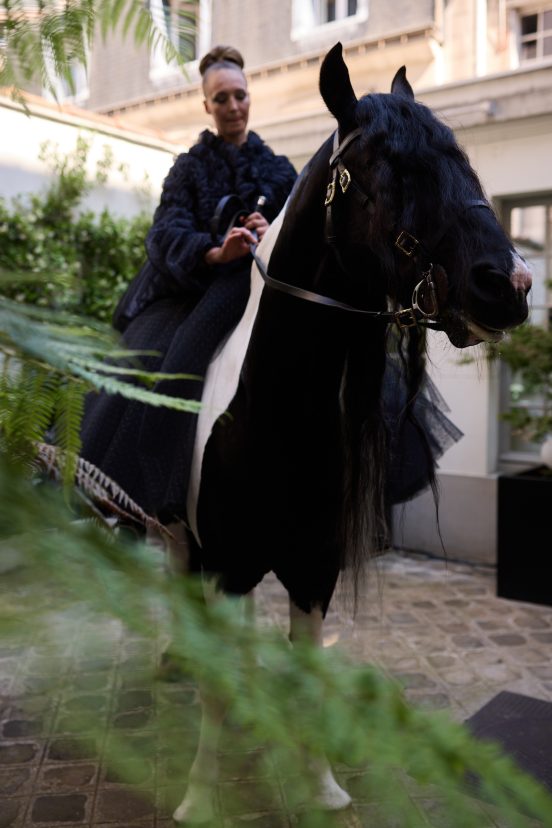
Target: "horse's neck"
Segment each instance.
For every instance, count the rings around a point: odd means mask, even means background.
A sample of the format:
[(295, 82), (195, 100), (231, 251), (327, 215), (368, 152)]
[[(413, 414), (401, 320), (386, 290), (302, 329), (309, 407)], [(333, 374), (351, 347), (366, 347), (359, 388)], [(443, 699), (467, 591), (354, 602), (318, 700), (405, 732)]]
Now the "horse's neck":
[(288, 202), (282, 226), (275, 241), (270, 260), (270, 276), (302, 288), (316, 289), (321, 268), (328, 257), (328, 251), (324, 236), (324, 203), (328, 177), (328, 168), (327, 164), (332, 146), (328, 140), (321, 148), (298, 180)]

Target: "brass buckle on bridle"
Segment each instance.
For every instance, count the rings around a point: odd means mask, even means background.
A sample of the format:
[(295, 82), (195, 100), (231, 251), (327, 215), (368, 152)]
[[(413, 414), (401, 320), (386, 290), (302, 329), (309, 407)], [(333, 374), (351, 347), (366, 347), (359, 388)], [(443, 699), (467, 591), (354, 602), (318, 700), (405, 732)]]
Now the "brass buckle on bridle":
[(400, 329), (416, 327), (417, 325), (417, 319), (413, 308), (408, 308), (394, 313), (394, 318), (397, 325)]
[(415, 237), (403, 229), (395, 241), (395, 246), (408, 257), (412, 257), (420, 243)]
[(324, 206), (329, 206), (332, 202), (334, 198), (336, 186), (335, 181), (335, 177), (328, 183), (327, 188), (326, 195), (325, 199)]
[(345, 194), (351, 182), (351, 176), (349, 172), (345, 167), (340, 171), (339, 182), (340, 186), (343, 194)]

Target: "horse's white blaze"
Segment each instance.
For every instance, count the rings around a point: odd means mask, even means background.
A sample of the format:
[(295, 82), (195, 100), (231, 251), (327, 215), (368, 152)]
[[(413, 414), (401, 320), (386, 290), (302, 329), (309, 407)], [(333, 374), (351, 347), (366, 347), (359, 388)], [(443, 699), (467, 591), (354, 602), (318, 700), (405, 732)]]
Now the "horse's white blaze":
[[(249, 300), (242, 318), (212, 359), (206, 373), (202, 397), (202, 406), (199, 413), (187, 495), (187, 509), (188, 523), (199, 545), (201, 545), (197, 524), (197, 506), (201, 477), (201, 470), (205, 448), (210, 435), (217, 420), (228, 408), (237, 390), (241, 370), (257, 313), (264, 282), (254, 262), (251, 271), (251, 287)], [(261, 261), (267, 263), (280, 230), (287, 205), (287, 201), (279, 215), (270, 226), (256, 249)]]

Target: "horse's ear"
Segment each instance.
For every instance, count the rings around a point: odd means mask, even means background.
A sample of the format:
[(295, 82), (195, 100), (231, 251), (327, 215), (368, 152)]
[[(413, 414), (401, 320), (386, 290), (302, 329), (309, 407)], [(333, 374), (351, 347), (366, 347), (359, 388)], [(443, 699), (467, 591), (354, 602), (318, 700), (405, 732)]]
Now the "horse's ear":
[(339, 41), (326, 55), (321, 66), (319, 85), (321, 95), (327, 107), (345, 132), (356, 125), (354, 116), (357, 100), (350, 79), (349, 73), (342, 55), (342, 45)]
[(396, 73), (391, 85), (391, 92), (411, 100), (414, 100), (414, 93), (412, 88), (406, 77), (406, 67), (402, 66)]

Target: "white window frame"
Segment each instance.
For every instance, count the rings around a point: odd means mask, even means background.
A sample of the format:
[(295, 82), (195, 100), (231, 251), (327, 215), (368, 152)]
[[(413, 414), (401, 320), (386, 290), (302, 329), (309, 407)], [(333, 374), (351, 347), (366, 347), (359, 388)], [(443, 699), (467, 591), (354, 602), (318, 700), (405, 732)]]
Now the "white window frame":
[[(536, 266), (534, 269), (534, 286), (530, 299), (530, 309), (529, 322), (546, 327), (552, 326), (552, 289), (544, 287), (544, 283), (552, 278), (552, 193), (526, 198), (509, 198), (502, 201), (501, 210), (504, 227), (512, 234), (512, 211), (517, 208), (545, 206), (550, 212), (542, 254), (536, 253), (532, 256), (530, 252), (519, 247), (519, 251), (527, 260), (530, 267), (532, 258), (541, 262), (541, 273), (538, 277)], [(523, 449), (517, 449), (512, 446), (511, 426), (506, 422), (502, 422), (500, 428), (500, 460), (507, 462), (534, 462), (540, 452), (540, 445), (533, 443), (526, 443)], [(500, 365), (500, 411), (505, 412), (512, 406), (511, 385), (515, 380), (510, 369), (504, 364)], [(532, 402), (520, 402), (520, 407), (538, 408), (538, 401)]]
[[(514, 62), (516, 67), (523, 66), (528, 66), (539, 61), (548, 61), (552, 60), (552, 55), (543, 56), (542, 51), (542, 47), (544, 36), (544, 31), (539, 31), (538, 26), (535, 35), (526, 37), (533, 37), (537, 42), (537, 55), (532, 58), (526, 58), (522, 57), (522, 48), (524, 40), (521, 31), (521, 19), (523, 17), (535, 14), (540, 16), (545, 12), (552, 11), (552, 1), (535, 3), (535, 0), (510, 0), (508, 4), (510, 11), (510, 23), (511, 29), (514, 34), (514, 40), (513, 49), (515, 52), (515, 58)], [(546, 30), (546, 36), (552, 36), (552, 27)]]
[(55, 100), (60, 103), (70, 103), (79, 106), (84, 104), (90, 98), (90, 90), (88, 78), (90, 70), (90, 62), (91, 58), (89, 48), (86, 54), (87, 65), (74, 61), (71, 67), (71, 73), (73, 78), (74, 88), (74, 93), (70, 88), (66, 80), (55, 73), (54, 59), (47, 50), (45, 56), (46, 69), (51, 83), (55, 91), (55, 96), (49, 87), (43, 87), (42, 92), (42, 96), (48, 100)]
[(291, 40), (296, 41), (307, 40), (321, 35), (336, 36), (341, 32), (367, 20), (369, 15), (369, 0), (357, 0), (357, 9), (355, 14), (347, 16), (347, 0), (336, 0), (336, 19), (329, 22), (322, 20), (323, 0), (292, 0), (292, 17)]
[[(196, 55), (200, 56), (209, 49), (211, 37), (212, 15), (212, 0), (199, 0), (198, 9), (196, 39)], [(166, 62), (163, 46), (161, 46), (153, 49), (150, 58), (150, 66), (149, 77), (152, 82), (164, 81), (171, 78), (182, 76), (182, 69), (174, 62)], [(165, 12), (163, 6), (163, 0), (149, 0), (150, 11), (154, 20), (167, 37), (171, 37), (173, 44), (178, 36), (178, 29), (167, 30)], [(188, 74), (195, 74), (199, 63), (199, 56), (185, 64)], [(179, 5), (177, 0), (170, 5), (174, 7)]]

